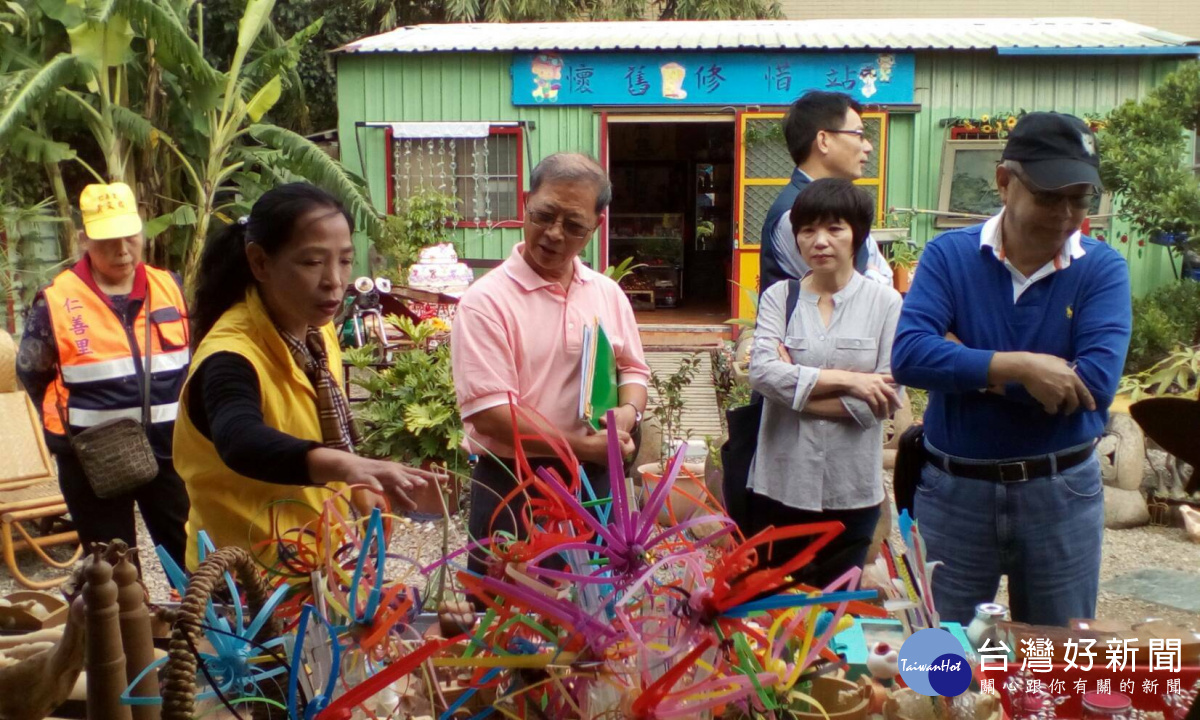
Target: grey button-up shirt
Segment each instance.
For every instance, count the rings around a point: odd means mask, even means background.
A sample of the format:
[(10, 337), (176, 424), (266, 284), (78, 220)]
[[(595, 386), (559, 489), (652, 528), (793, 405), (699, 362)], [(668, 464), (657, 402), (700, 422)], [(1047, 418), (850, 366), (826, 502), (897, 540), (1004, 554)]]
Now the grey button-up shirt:
[[(750, 383), (765, 399), (756, 455), (750, 470), (749, 488), (793, 508), (808, 510), (867, 508), (882, 502), (882, 425), (865, 402), (849, 396), (840, 398), (852, 417), (848, 419), (825, 418), (803, 412), (822, 368), (871, 373), (890, 373), (891, 351), (902, 302), (896, 290), (854, 274), (846, 287), (834, 295), (834, 309), (828, 328), (822, 323), (817, 294), (801, 291), (793, 317), (785, 318), (787, 282), (778, 282), (761, 297), (750, 361)], [(777, 350), (781, 342), (788, 348), (792, 363), (782, 361)]]

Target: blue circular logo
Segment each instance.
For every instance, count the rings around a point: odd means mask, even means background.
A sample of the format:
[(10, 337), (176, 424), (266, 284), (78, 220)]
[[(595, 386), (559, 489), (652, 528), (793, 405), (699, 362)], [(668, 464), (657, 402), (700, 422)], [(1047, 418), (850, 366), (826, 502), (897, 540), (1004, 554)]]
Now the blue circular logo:
[(905, 640), (899, 652), (900, 675), (904, 682), (913, 690), (921, 695), (954, 697), (960, 695), (969, 687), (972, 677), (972, 672), (959, 641), (948, 631), (938, 628), (931, 628), (918, 631)]

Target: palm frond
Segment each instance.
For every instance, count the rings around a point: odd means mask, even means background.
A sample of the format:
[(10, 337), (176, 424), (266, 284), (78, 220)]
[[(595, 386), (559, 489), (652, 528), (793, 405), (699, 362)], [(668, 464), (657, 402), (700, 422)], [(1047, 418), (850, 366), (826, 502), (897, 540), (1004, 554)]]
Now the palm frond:
[(18, 127), (8, 139), (8, 151), (29, 162), (46, 163), (56, 163), (71, 160), (76, 157), (76, 153), (68, 144), (55, 141), (26, 127)]
[(0, 73), (9, 73), (15, 70), (30, 69), (35, 69), (41, 65), (41, 59), (35, 55), (35, 50), (21, 43), (9, 41), (0, 43)]
[(84, 15), (85, 21), (93, 24), (106, 23), (111, 19), (114, 12), (114, 0), (96, 0), (93, 2), (86, 2), (82, 3), (82, 8)]
[(0, 109), (0, 137), (3, 137), (23, 122), (30, 113), (38, 109), (57, 89), (73, 80), (78, 70), (78, 62), (73, 56), (64, 53), (56, 56), (38, 70), (22, 72), (27, 78)]
[(270, 22), (263, 28), (262, 37), (263, 43), (269, 48), (245, 66), (243, 73), (253, 79), (268, 79), (295, 67), (299, 60), (301, 50), (319, 33), (324, 23), (324, 18), (318, 18), (315, 22), (297, 32), (290, 38), (284, 40)]
[[(264, 28), (268, 23), (270, 16), (275, 4), (275, 0), (248, 0), (245, 10), (238, 24), (238, 38), (234, 56), (229, 71), (229, 87), (240, 80), (243, 65), (248, 54), (257, 41)], [(225, 100), (226, 112), (232, 106), (233, 98), (227, 96)]]
[(278, 101), (282, 93), (282, 76), (276, 75), (259, 89), (246, 105), (246, 111), (252, 122), (258, 123), (262, 118)]
[(447, 0), (446, 5), (446, 11), (448, 20), (455, 22), (469, 22), (477, 20), (480, 12), (480, 0)]
[(110, 109), (113, 120), (113, 125), (120, 135), (136, 146), (144, 148), (151, 144), (153, 137), (157, 132), (152, 123), (144, 117), (128, 108), (114, 104)]
[(363, 184), (319, 147), (304, 137), (285, 129), (270, 125), (252, 125), (249, 129), (252, 136), (269, 147), (280, 151), (288, 169), (328, 191), (344, 203), (359, 224), (374, 238), (381, 230), (380, 217), (365, 192)]
[(276, 75), (282, 75), (284, 92), (282, 98), (275, 108), (275, 116), (281, 124), (304, 133), (311, 131), (306, 89), (298, 71), (302, 50), (311, 43), (324, 24), (324, 17), (319, 19), (286, 40), (278, 31), (273, 22), (267, 22), (260, 36), (259, 44), (264, 50), (243, 70), (243, 74), (259, 85)]
[(151, 38), (157, 43), (160, 59), (165, 67), (177, 75), (188, 78), (206, 88), (219, 88), (225, 78), (204, 58), (202, 50), (172, 10), (164, 7), (154, 0), (112, 0), (114, 11), (126, 16), (137, 25), (144, 37)]

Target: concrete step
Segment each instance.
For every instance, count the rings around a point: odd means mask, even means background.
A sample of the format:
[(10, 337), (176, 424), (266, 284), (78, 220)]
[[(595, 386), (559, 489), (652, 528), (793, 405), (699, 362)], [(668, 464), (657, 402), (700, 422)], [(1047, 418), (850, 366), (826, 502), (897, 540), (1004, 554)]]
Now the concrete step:
[(732, 339), (732, 327), (728, 325), (640, 324), (639, 330), (644, 348), (660, 350), (687, 348), (703, 349), (720, 347), (724, 341)]

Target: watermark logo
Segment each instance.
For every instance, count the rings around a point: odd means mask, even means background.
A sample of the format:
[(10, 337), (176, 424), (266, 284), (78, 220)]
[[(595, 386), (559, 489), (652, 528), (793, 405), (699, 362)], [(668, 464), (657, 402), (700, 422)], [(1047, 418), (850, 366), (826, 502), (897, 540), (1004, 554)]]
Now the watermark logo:
[(904, 641), (899, 653), (899, 667), (901, 678), (912, 690), (923, 695), (953, 697), (962, 694), (969, 686), (972, 679), (972, 671), (959, 641), (948, 631), (938, 628), (919, 630)]

